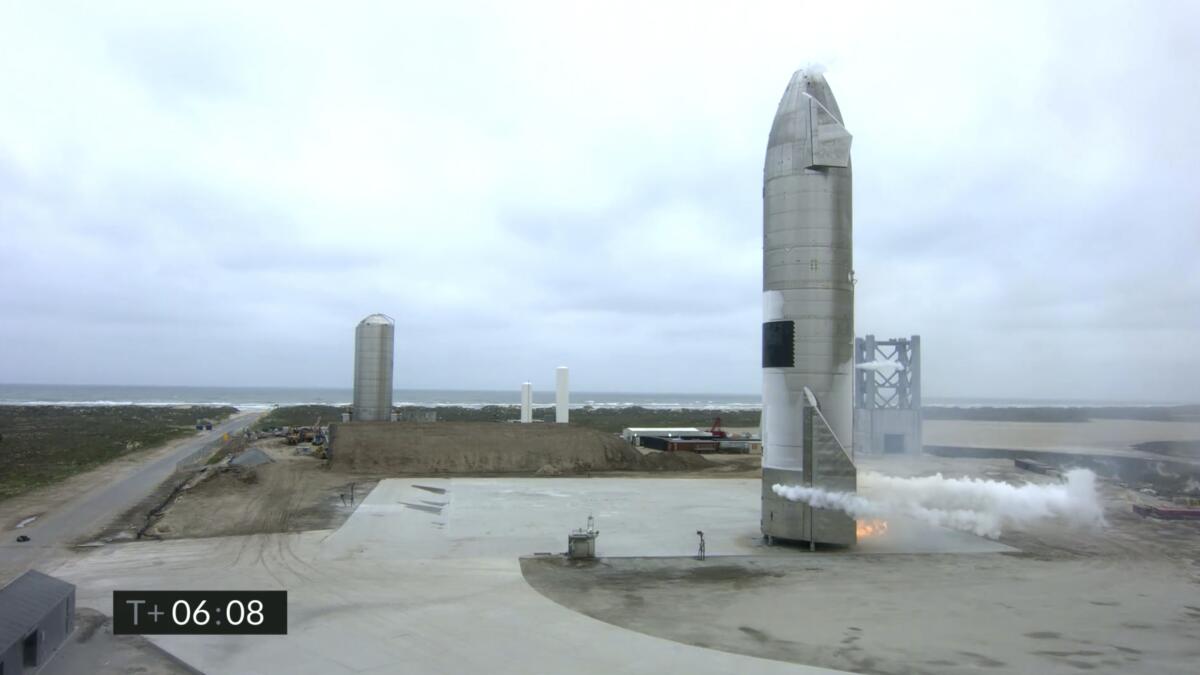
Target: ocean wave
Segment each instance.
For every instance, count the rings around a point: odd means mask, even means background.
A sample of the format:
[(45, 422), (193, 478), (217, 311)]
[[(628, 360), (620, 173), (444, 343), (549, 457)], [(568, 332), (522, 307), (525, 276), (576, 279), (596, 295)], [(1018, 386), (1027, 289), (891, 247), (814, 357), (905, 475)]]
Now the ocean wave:
[[(242, 411), (264, 411), (279, 407), (319, 405), (347, 408), (352, 406), (352, 402), (308, 401), (275, 403), (270, 402), (190, 401), (143, 401), (98, 399), (65, 401), (49, 400), (0, 400), (0, 405), (26, 406), (99, 407), (113, 406), (175, 407), (224, 406), (234, 407)], [(569, 404), (571, 410), (580, 410), (585, 408), (602, 409), (620, 409), (636, 407), (653, 410), (680, 410), (685, 409), (708, 410), (761, 410), (761, 404), (740, 402), (700, 401), (689, 402), (683, 401), (661, 402), (631, 401), (586, 401)], [(505, 401), (440, 402), (416, 401), (397, 401), (392, 404), (396, 407), (451, 408), (480, 409), (491, 406), (504, 407), (519, 407), (519, 402)], [(557, 406), (554, 402), (534, 402), (533, 409), (552, 409)]]

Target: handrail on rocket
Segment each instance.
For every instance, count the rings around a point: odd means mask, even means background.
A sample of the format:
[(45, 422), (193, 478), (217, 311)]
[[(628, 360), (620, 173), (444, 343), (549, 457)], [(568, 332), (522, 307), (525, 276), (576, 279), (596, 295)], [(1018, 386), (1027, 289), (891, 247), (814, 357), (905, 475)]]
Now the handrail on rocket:
[(813, 408), (816, 413), (824, 424), (832, 437), (849, 462), (853, 465), (854, 463), (853, 459), (845, 446), (838, 437), (836, 433), (823, 414), (818, 400), (813, 392), (805, 385), (803, 392), (809, 406)]

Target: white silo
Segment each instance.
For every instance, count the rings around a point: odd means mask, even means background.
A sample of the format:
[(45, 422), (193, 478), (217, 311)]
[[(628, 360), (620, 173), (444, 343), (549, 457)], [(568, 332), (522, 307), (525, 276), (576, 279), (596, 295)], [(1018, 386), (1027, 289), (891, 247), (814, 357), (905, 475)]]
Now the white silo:
[(520, 423), (532, 423), (532, 384), (529, 382), (522, 383), (521, 392)]
[(565, 366), (561, 366), (556, 369), (556, 423), (568, 423), (569, 419), (569, 399), (568, 376), (568, 368)]
[(391, 419), (393, 387), (394, 319), (382, 314), (373, 314), (362, 320), (357, 326), (355, 336), (355, 366), (353, 408), (353, 420), (358, 421), (387, 421)]

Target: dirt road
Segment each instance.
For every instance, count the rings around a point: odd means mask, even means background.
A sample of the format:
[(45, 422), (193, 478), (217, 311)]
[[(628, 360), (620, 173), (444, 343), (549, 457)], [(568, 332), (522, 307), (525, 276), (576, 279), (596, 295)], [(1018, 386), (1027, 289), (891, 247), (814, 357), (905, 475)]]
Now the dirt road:
[[(78, 543), (105, 525), (108, 521), (146, 497), (176, 470), (176, 465), (222, 434), (239, 432), (254, 422), (261, 413), (242, 413), (216, 426), (212, 432), (168, 444), (163, 448), (136, 454), (74, 477), (60, 485), (29, 493), (0, 504), (0, 523), (4, 528), (0, 549), (0, 584), (4, 582), (60, 552), (63, 547)], [(17, 535), (29, 536), (30, 542), (16, 542)]]

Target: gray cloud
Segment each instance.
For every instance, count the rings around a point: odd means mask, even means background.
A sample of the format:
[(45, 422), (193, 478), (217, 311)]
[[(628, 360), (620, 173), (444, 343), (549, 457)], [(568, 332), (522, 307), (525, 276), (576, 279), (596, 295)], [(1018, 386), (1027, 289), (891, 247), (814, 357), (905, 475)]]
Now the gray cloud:
[(1200, 172), (1200, 48), (1191, 34), (1200, 10), (1187, 3), (957, 3), (830, 7), (820, 3), (763, 6), (538, 2), (404, 8), (388, 3), (351, 3), (334, 13), (309, 12), (289, 4), (182, 6), (168, 15), (156, 3), (64, 9), (22, 4), (0, 9), (0, 221), (5, 253), (0, 272), (0, 382), (347, 385), (353, 326), (362, 315), (381, 310), (398, 318), (397, 385), (437, 388), (509, 387), (566, 362), (581, 389), (753, 392), (759, 387), (762, 155), (775, 105), (794, 67), (823, 61), (854, 137), (858, 333), (924, 336), (926, 393), (949, 396), (1200, 399), (1194, 343), (1200, 332), (1200, 199), (1193, 185)]

